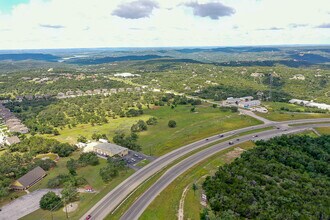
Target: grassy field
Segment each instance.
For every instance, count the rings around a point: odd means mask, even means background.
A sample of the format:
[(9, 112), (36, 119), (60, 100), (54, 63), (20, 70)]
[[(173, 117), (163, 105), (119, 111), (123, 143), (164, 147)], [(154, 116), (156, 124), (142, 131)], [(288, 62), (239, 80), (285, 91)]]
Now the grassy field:
[(320, 133), (320, 134), (325, 135), (330, 135), (330, 127), (318, 127), (320, 128), (316, 128), (314, 129)]
[(302, 136), (307, 135), (308, 136), (315, 137), (315, 138), (319, 136), (313, 131), (311, 130), (307, 130), (305, 131), (304, 131), (296, 135)]
[(48, 158), (52, 160), (57, 160), (55, 159), (59, 156), (58, 155), (53, 153), (50, 153), (46, 154), (40, 154), (35, 157), (40, 159), (44, 158)]
[[(156, 117), (158, 120), (158, 125), (148, 126), (148, 131), (140, 132), (138, 142), (142, 147), (142, 152), (146, 154), (150, 154), (154, 156), (162, 155), (184, 145), (215, 134), (240, 128), (259, 124), (262, 123), (253, 118), (235, 113), (226, 112), (222, 112), (218, 109), (213, 108), (206, 104), (196, 107), (196, 112), (190, 112), (191, 106), (187, 105), (184, 106), (180, 105), (173, 109), (168, 106), (161, 107), (157, 109), (146, 109), (143, 116), (131, 118), (126, 118), (110, 119), (108, 124), (97, 126), (83, 124), (71, 129), (67, 128), (61, 130), (59, 136), (55, 136), (51, 135), (46, 137), (51, 137), (63, 142), (76, 143), (77, 138), (80, 134), (90, 139), (92, 134), (95, 132), (105, 133), (111, 141), (116, 131), (123, 131), (129, 134), (131, 126), (139, 120), (146, 120), (152, 117)], [(168, 127), (168, 120), (175, 120), (177, 123), (177, 127), (173, 128)]]
[[(216, 134), (244, 127), (260, 124), (261, 122), (247, 116), (239, 115), (236, 113), (222, 112), (217, 109), (209, 107), (209, 105), (205, 105), (196, 107), (196, 112), (190, 112), (191, 106), (177, 106), (174, 110), (167, 106), (156, 110), (148, 110), (144, 113), (154, 116), (158, 119), (158, 124), (154, 126), (149, 126), (147, 131), (140, 133), (139, 144), (142, 146), (143, 152), (149, 154), (157, 156), (162, 155), (184, 145), (210, 136)], [(167, 124), (169, 120), (175, 120), (177, 123), (177, 127), (173, 128), (169, 128)]]
[(103, 133), (107, 135), (111, 140), (113, 136), (114, 136), (116, 131), (123, 131), (127, 132), (130, 131), (131, 126), (139, 120), (145, 120), (149, 119), (150, 115), (145, 115), (139, 116), (140, 117), (125, 118), (127, 117), (122, 118), (112, 119), (113, 118), (109, 119), (109, 123), (101, 125), (97, 125), (93, 126), (90, 124), (80, 124), (70, 129), (66, 127), (62, 130), (60, 130), (60, 135), (56, 136), (52, 135), (43, 135), (43, 136), (56, 139), (57, 140), (63, 142), (67, 142), (73, 144), (77, 143), (77, 138), (81, 135), (86, 137), (91, 140), (91, 137), (93, 133)]
[[(142, 215), (140, 218), (141, 220), (158, 219), (176, 219), (178, 210), (179, 204), (183, 190), (188, 186), (188, 190), (187, 195), (185, 199), (184, 212), (185, 216), (184, 219), (199, 219), (199, 214), (201, 210), (202, 206), (200, 204), (201, 184), (207, 175), (212, 175), (218, 168), (220, 166), (226, 163), (229, 163), (239, 156), (242, 151), (254, 147), (254, 142), (247, 142), (242, 144), (232, 147), (220, 152), (204, 161), (193, 167), (187, 171), (173, 182), (156, 198)], [(195, 182), (198, 186), (198, 190), (194, 193), (192, 189), (192, 183)]]
[[(275, 121), (280, 121), (293, 120), (304, 119), (325, 118), (330, 118), (330, 114), (314, 113), (304, 113), (305, 110), (310, 109), (305, 107), (288, 103), (276, 102), (263, 102), (262, 104), (270, 111), (267, 113), (255, 113), (258, 115), (267, 119)], [(294, 112), (282, 111), (281, 109), (282, 107), (287, 108), (291, 111), (293, 111)]]

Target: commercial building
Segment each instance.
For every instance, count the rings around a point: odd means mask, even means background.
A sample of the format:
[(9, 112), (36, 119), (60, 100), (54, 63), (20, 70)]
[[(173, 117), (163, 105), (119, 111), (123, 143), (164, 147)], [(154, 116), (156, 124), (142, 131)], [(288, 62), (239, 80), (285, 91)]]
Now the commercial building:
[(249, 108), (257, 106), (260, 106), (261, 102), (258, 100), (253, 100), (249, 101), (241, 101), (238, 105), (239, 107), (244, 108)]
[(111, 157), (116, 155), (122, 157), (128, 154), (128, 149), (112, 143), (99, 143), (94, 146), (93, 147), (93, 151), (98, 154), (105, 156), (109, 156)]
[(46, 176), (46, 172), (40, 167), (38, 166), (14, 182), (10, 187), (14, 190), (25, 190), (32, 186), (42, 179), (42, 178)]
[(293, 99), (289, 100), (289, 103), (294, 104), (305, 105), (303, 106), (309, 107), (313, 107), (325, 110), (330, 110), (330, 105), (323, 103), (318, 103), (311, 101), (302, 100), (298, 99)]

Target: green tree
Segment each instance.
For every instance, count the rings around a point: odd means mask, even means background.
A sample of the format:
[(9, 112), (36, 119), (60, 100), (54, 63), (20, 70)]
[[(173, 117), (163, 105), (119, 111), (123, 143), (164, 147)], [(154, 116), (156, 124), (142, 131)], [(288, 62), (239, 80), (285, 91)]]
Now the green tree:
[(169, 120), (168, 125), (168, 127), (173, 128), (177, 126), (176, 121), (172, 120)]
[(119, 173), (118, 169), (113, 166), (112, 164), (108, 164), (107, 166), (101, 168), (99, 172), (99, 173), (101, 177), (104, 182), (108, 182), (119, 175)]
[(77, 201), (78, 197), (79, 199), (78, 193), (76, 188), (72, 183), (68, 182), (66, 182), (64, 187), (62, 191), (61, 190), (62, 200), (65, 204), (69, 202)]
[(195, 193), (198, 189), (198, 187), (196, 183), (193, 183), (192, 188), (194, 192), (194, 196), (195, 194)]
[(42, 196), (42, 197), (39, 203), (40, 208), (46, 210), (56, 210), (60, 208), (61, 206), (60, 207), (61, 198), (58, 196), (53, 192), (49, 192)]
[(77, 137), (77, 142), (87, 143), (88, 140), (87, 139), (85, 136), (79, 135), (78, 139)]
[(97, 155), (93, 152), (90, 152), (86, 153), (82, 153), (79, 158), (78, 160), (79, 164), (79, 165), (84, 167), (85, 166), (90, 165), (94, 166), (99, 164), (99, 159)]
[(146, 121), (147, 125), (156, 125), (158, 122), (156, 117), (151, 117)]
[(78, 163), (77, 165), (77, 161), (76, 161), (72, 158), (71, 157), (69, 161), (68, 159), (66, 166), (69, 171), (70, 174), (74, 176), (75, 176), (77, 175), (76, 171)]

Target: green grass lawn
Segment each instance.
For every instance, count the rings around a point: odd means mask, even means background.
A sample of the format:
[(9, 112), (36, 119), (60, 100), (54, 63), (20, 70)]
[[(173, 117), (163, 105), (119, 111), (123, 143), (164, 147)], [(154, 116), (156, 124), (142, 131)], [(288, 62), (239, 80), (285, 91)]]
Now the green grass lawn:
[(319, 136), (313, 131), (311, 130), (307, 130), (305, 131), (304, 131), (300, 133), (299, 133), (296, 135), (303, 136), (305, 135), (310, 136), (315, 138)]
[(52, 160), (55, 160), (58, 156), (58, 155), (53, 153), (50, 153), (46, 154), (40, 154), (35, 157), (40, 159), (44, 158), (48, 158)]
[(320, 134), (325, 135), (330, 135), (330, 127), (318, 127), (320, 128), (315, 128), (315, 130), (317, 130)]
[[(208, 175), (212, 175), (218, 168), (220, 166), (226, 163), (229, 163), (239, 156), (242, 151), (236, 149), (239, 148), (247, 150), (255, 146), (253, 142), (246, 142), (239, 145), (226, 149), (207, 159), (198, 164), (187, 171), (173, 182), (163, 191), (160, 194), (149, 206), (139, 219), (143, 220), (160, 219), (176, 219), (180, 201), (183, 190), (188, 186), (188, 190), (187, 195), (185, 199), (184, 212), (184, 219), (199, 219), (199, 214), (201, 211), (202, 207), (200, 204), (201, 185), (204, 179)], [(198, 190), (194, 193), (192, 189), (192, 183), (196, 182), (198, 186)]]
[(150, 163), (152, 161), (145, 159), (136, 164), (137, 167), (143, 167)]
[[(325, 118), (329, 118), (330, 114), (329, 113), (325, 114), (319, 113), (304, 113), (305, 110), (310, 109), (299, 105), (289, 104), (291, 103), (275, 102), (263, 102), (262, 104), (270, 111), (267, 113), (255, 113), (258, 115), (262, 117), (266, 118), (270, 120), (277, 121), (295, 120), (302, 119)], [(282, 112), (281, 107), (287, 108), (291, 110), (292, 111), (296, 111), (298, 112), (293, 112), (283, 111)]]
[[(216, 108), (212, 108), (208, 105), (204, 105), (196, 107), (196, 112), (190, 112), (191, 106), (177, 106), (174, 110), (167, 106), (156, 110), (148, 110), (144, 113), (154, 116), (158, 119), (158, 124), (153, 126), (148, 126), (148, 130), (140, 133), (140, 137), (138, 142), (142, 147), (142, 151), (145, 153), (157, 156), (162, 155), (186, 144), (220, 133), (244, 127), (255, 125), (262, 123), (255, 119), (244, 115), (239, 115), (236, 113), (222, 112)], [(175, 120), (178, 126), (174, 128), (168, 128), (168, 120)]]

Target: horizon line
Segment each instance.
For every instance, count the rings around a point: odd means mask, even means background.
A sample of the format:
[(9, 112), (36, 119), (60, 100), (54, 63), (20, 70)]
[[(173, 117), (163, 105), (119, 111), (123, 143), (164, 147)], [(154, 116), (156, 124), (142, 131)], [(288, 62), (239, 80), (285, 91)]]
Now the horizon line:
[(30, 48), (20, 49), (22, 48), (14, 49), (0, 49), (0, 51), (19, 51), (38, 50), (69, 50), (90, 49), (143, 49), (164, 48), (169, 48), (167, 49), (174, 48), (172, 49), (179, 48), (207, 48), (205, 49), (212, 48), (216, 48), (237, 47), (296, 47), (303, 46), (301, 47), (314, 46), (330, 46), (330, 42), (329, 44), (276, 44), (270, 45), (272, 44), (258, 45), (229, 45), (225, 46), (221, 45), (217, 46), (169, 46), (143, 46), (113, 47), (69, 47), (49, 48)]

